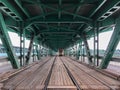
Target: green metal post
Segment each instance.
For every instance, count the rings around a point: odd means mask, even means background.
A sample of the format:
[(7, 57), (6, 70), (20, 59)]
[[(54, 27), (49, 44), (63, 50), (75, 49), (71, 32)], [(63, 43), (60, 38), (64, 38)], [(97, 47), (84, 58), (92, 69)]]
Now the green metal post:
[(33, 63), (35, 60), (35, 45), (33, 45)]
[(83, 42), (82, 47), (83, 45), (82, 50), (82, 59), (84, 63), (85, 61), (85, 52), (84, 48), (85, 50), (84, 44)]
[(40, 56), (39, 47), (40, 46), (36, 45), (36, 49), (37, 55), (38, 60), (40, 60)]
[(112, 35), (109, 43), (105, 54), (103, 59), (102, 60), (101, 65), (100, 63), (100, 68), (103, 69), (107, 68), (107, 66), (108, 66), (110, 61), (117, 46), (120, 40), (120, 17), (119, 17), (116, 22), (115, 28)]
[(96, 40), (95, 36), (96, 38), (95, 26), (94, 24), (94, 30), (93, 28), (94, 32), (94, 37), (93, 41), (94, 49), (94, 67), (96, 64), (96, 47), (95, 46)]
[(25, 29), (23, 29), (23, 22), (21, 20), (20, 25), (20, 66), (24, 66), (25, 64)]
[(89, 47), (87, 40), (86, 35), (82, 35), (83, 41), (84, 41), (84, 45), (86, 50), (86, 53), (88, 58), (89, 64), (92, 64), (92, 60)]
[(33, 42), (35, 37), (33, 33), (33, 36), (31, 38), (28, 50), (26, 58), (26, 64), (28, 64), (31, 56), (33, 46)]
[(22, 63), (23, 57), (22, 51), (23, 53), (22, 42), (23, 42), (22, 37), (23, 31), (21, 21), (20, 23), (20, 64), (21, 68), (23, 64), (22, 65), (23, 61)]
[(0, 13), (0, 33), (1, 35), (0, 36), (4, 46), (7, 52), (8, 57), (11, 63), (13, 68), (20, 68), (20, 67), (17, 56), (16, 56), (14, 51), (13, 50), (12, 44), (10, 39), (9, 36), (7, 28), (5, 24), (4, 19), (2, 13)]
[[(99, 22), (96, 22), (94, 26), (94, 65), (99, 66)], [(95, 28), (96, 26), (96, 30)]]
[(77, 48), (77, 55), (76, 59), (79, 60), (80, 52), (80, 42)]
[(80, 59), (82, 62), (82, 42), (80, 42)]
[(23, 31), (23, 67), (25, 64), (25, 28)]

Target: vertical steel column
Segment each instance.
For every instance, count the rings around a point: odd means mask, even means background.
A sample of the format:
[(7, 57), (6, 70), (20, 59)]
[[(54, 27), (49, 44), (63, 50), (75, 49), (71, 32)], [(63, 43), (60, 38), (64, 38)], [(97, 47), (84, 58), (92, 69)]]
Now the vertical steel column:
[(84, 43), (84, 44), (86, 51), (87, 57), (90, 65), (91, 63), (92, 65), (92, 60), (89, 47), (86, 36), (85, 34), (83, 35), (82, 36)]
[(22, 39), (23, 30), (22, 27), (22, 23), (20, 21), (19, 25), (20, 23), (20, 66), (24, 65), (22, 64), (23, 62), (22, 63), (23, 57), (22, 51), (23, 53), (22, 44), (23, 40)]
[(97, 66), (99, 66), (99, 22), (97, 22)]
[(40, 56), (39, 47), (40, 46), (36, 45), (36, 49), (37, 55), (38, 60), (40, 60)]
[[(25, 66), (25, 28), (23, 31), (23, 66)], [(22, 25), (23, 25), (23, 24), (22, 23)]]
[(25, 64), (25, 29), (23, 29), (23, 22), (20, 22), (20, 66), (24, 66)]
[(81, 60), (82, 62), (82, 42), (80, 42), (80, 53), (79, 51)]
[(5, 48), (9, 59), (11, 63), (13, 68), (20, 68), (20, 67), (17, 56), (16, 56), (13, 48), (12, 45), (8, 32), (8, 31), (6, 27), (4, 19), (2, 13), (0, 13), (0, 36), (3, 44)]
[(84, 63), (85, 61), (85, 57), (84, 59), (85, 54), (84, 47), (84, 43), (82, 41), (82, 59)]
[(33, 45), (33, 63), (35, 60), (35, 45)]
[(80, 44), (80, 42), (77, 49), (77, 55), (76, 59), (79, 60), (80, 54), (80, 46), (81, 48)]
[(115, 51), (118, 44), (120, 40), (120, 17), (119, 17), (116, 22), (115, 28), (112, 35), (109, 43), (105, 54), (103, 59), (102, 60), (101, 65), (100, 63), (100, 68), (104, 69), (108, 67), (106, 66), (108, 66), (111, 59), (114, 53), (114, 51)]
[(76, 50), (75, 52), (76, 54), (76, 60), (78, 60), (78, 51), (77, 42), (75, 46)]
[[(99, 22), (96, 22), (94, 26), (94, 65), (100, 66), (99, 65)], [(95, 27), (96, 27), (96, 28), (95, 29)]]
[(26, 58), (26, 64), (28, 64), (31, 56), (33, 46), (33, 42), (35, 37), (33, 33), (33, 36), (31, 38), (28, 50)]

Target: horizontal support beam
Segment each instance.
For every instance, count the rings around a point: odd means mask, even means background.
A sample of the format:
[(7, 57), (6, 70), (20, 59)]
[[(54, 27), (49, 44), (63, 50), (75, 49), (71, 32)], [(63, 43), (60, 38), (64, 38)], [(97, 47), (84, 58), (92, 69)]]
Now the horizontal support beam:
[[(93, 3), (99, 0), (87, 0), (79, 1), (75, 1), (73, 2), (72, 0), (70, 1), (62, 1), (62, 4), (78, 4), (80, 1), (80, 4), (87, 4), (90, 3), (88, 4)], [(25, 2), (33, 4), (38, 4), (42, 1), (34, 1), (28, 0), (24, 0), (24, 2)], [(50, 1), (52, 0), (45, 2), (41, 2), (44, 4), (50, 4), (48, 5), (53, 4), (58, 4), (58, 1)]]
[(58, 28), (65, 31), (71, 31), (75, 32), (77, 31), (73, 29), (69, 29), (66, 27), (56, 26), (48, 25), (49, 29), (50, 30), (46, 29), (48, 30), (44, 29), (46, 30), (41, 30), (41, 32), (44, 31), (42, 32), (47, 31), (51, 31), (53, 30), (49, 28), (53, 28), (54, 31), (55, 29), (58, 30)]
[(92, 22), (86, 21), (82, 19), (78, 18), (74, 19), (74, 20), (70, 17), (66, 17), (68, 16), (64, 17), (63, 17), (60, 19), (52, 17), (46, 18), (47, 19), (41, 18), (40, 18), (32, 20), (27, 20), (25, 23), (25, 27), (27, 27), (34, 24), (45, 23), (83, 23), (89, 25), (93, 26), (92, 25)]
[(75, 32), (42, 32), (39, 34), (64, 34), (62, 35), (69, 34), (78, 34)]

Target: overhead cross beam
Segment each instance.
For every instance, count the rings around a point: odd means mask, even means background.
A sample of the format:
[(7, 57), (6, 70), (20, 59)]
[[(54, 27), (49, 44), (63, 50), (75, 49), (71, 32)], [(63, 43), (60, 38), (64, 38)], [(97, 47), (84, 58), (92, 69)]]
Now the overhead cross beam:
[[(65, 31), (71, 31), (78, 32), (76, 30), (72, 29), (68, 29), (67, 27), (63, 27), (57, 26), (48, 25), (49, 28), (52, 28), (48, 30), (47, 31), (50, 31), (51, 33), (52, 29), (55, 30), (56, 29), (57, 31), (58, 28)], [(46, 30), (47, 29), (43, 30), (45, 29), (41, 30), (41, 32), (44, 31), (46, 31)]]
[(64, 17), (60, 19), (52, 17), (46, 18), (47, 19), (39, 18), (34, 19), (30, 20), (27, 20), (25, 23), (25, 27), (27, 27), (34, 24), (39, 23), (83, 23), (87, 24), (92, 25), (92, 21), (85, 20), (81, 18), (77, 18), (73, 20), (71, 17), (65, 16), (67, 17)]

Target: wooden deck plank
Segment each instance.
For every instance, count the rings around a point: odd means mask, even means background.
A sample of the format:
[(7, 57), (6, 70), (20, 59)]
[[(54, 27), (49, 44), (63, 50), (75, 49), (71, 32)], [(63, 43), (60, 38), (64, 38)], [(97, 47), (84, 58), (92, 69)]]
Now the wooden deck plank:
[(60, 90), (58, 89), (63, 90), (77, 90), (75, 85), (73, 83), (69, 76), (65, 67), (63, 64), (63, 62), (59, 59), (61, 58), (57, 57), (54, 64), (51, 76), (47, 89), (50, 90)]

